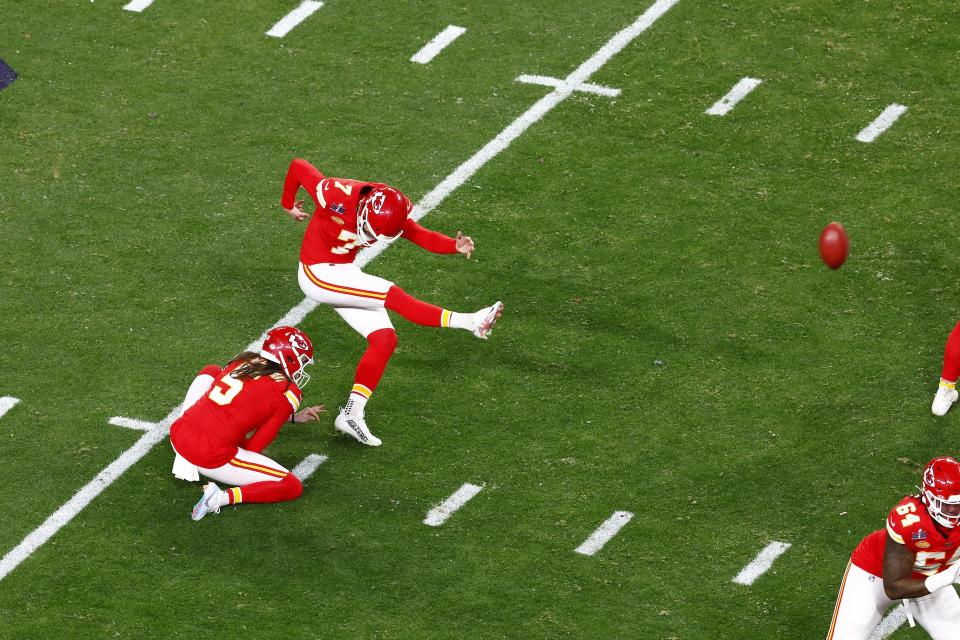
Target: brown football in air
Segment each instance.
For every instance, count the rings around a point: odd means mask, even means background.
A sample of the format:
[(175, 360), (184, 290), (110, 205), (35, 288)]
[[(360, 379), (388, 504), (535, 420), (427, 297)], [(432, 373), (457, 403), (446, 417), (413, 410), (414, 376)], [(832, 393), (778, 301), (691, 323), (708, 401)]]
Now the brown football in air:
[(820, 235), (819, 242), (819, 252), (822, 260), (830, 269), (837, 269), (844, 263), (848, 256), (849, 242), (848, 237), (842, 225), (838, 222), (832, 222), (823, 229)]

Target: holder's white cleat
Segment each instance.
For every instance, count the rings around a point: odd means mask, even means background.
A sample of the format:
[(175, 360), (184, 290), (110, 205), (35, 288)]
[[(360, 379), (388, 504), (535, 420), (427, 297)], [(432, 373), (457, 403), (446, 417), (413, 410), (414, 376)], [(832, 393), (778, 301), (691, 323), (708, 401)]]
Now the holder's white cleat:
[(193, 508), (191, 516), (192, 520), (197, 521), (203, 518), (206, 514), (211, 512), (215, 513), (219, 513), (220, 509), (219, 507), (214, 508), (209, 504), (209, 500), (221, 492), (219, 487), (215, 482), (210, 482), (203, 487), (203, 495)]

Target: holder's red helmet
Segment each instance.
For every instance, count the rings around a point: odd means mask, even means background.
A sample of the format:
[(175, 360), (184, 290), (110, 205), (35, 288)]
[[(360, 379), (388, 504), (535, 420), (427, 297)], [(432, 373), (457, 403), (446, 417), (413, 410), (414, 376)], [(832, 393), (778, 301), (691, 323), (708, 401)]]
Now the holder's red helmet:
[(286, 326), (280, 326), (269, 331), (264, 341), (259, 355), (280, 365), (283, 371), (299, 388), (303, 388), (309, 381), (310, 377), (303, 369), (308, 365), (313, 364), (313, 348), (311, 342), (304, 332), (294, 327)]
[(953, 529), (960, 521), (960, 462), (951, 457), (944, 456), (935, 458), (928, 463), (923, 473), (921, 492), (928, 511), (934, 520), (945, 527)]
[(413, 207), (409, 199), (401, 191), (386, 185), (381, 185), (375, 187), (359, 201), (357, 216), (357, 234), (362, 245), (369, 246), (378, 241), (387, 241), (395, 239), (401, 235), (404, 223)]

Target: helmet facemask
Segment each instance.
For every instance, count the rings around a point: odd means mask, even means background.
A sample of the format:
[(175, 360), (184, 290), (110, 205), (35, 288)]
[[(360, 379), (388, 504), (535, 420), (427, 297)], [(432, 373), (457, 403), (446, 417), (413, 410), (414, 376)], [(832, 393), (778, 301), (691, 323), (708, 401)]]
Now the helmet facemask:
[(938, 496), (928, 489), (924, 489), (923, 493), (928, 511), (933, 519), (946, 528), (955, 528), (960, 521), (960, 495), (952, 495), (948, 497), (944, 497)]
[(943, 456), (930, 461), (923, 472), (921, 489), (923, 500), (930, 515), (938, 524), (951, 529), (957, 526), (960, 521), (960, 462), (951, 457)]
[(384, 192), (380, 190), (374, 190), (365, 196), (360, 203), (357, 215), (357, 234), (359, 242), (363, 247), (368, 247), (379, 241), (386, 242), (392, 241), (402, 234), (402, 230), (394, 235), (388, 235), (379, 233), (370, 222), (371, 214), (375, 215), (380, 213), (386, 199)]

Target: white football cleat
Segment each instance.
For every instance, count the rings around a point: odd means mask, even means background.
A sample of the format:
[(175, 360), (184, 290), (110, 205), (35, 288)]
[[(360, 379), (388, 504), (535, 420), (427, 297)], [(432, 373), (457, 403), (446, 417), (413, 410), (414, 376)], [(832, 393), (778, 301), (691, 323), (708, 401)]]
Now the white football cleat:
[(934, 415), (939, 416), (945, 415), (956, 401), (960, 395), (956, 389), (953, 389), (941, 384), (939, 387), (932, 404), (931, 410)]
[(335, 421), (334, 426), (339, 431), (349, 435), (363, 444), (376, 447), (381, 445), (382, 441), (372, 434), (362, 417), (345, 413), (342, 407)]
[(500, 300), (489, 307), (479, 311), (474, 314), (477, 320), (477, 324), (473, 330), (473, 334), (477, 337), (483, 339), (487, 339), (493, 327), (502, 314), (504, 306)]
[(206, 514), (211, 512), (215, 513), (219, 513), (220, 507), (215, 508), (209, 504), (209, 500), (219, 494), (220, 489), (216, 483), (210, 482), (203, 487), (203, 495), (193, 508), (191, 516), (192, 520), (197, 521), (203, 518)]

